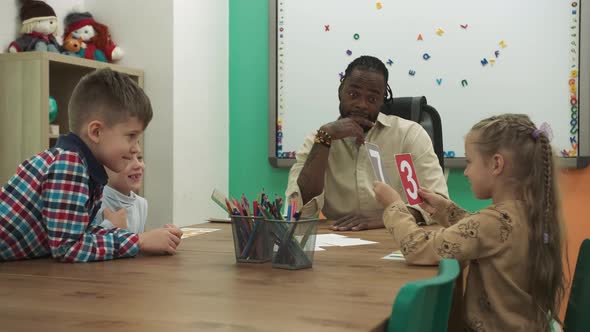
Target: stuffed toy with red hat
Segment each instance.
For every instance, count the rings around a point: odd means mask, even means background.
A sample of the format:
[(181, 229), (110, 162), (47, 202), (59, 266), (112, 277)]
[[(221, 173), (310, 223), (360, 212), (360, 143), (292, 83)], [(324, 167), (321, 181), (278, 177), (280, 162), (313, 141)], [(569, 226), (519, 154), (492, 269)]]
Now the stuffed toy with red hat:
[(96, 21), (90, 13), (86, 12), (72, 12), (65, 17), (64, 24), (64, 40), (68, 40), (68, 45), (76, 45), (76, 43), (71, 44), (73, 39), (78, 42), (79, 46), (78, 51), (73, 50), (69, 50), (68, 54), (72, 54), (83, 58), (106, 62), (112, 62), (122, 59), (124, 53), (122, 49), (116, 45), (112, 40), (107, 26)]
[(22, 25), (21, 30), (22, 35), (10, 44), (8, 50), (11, 53), (30, 51), (45, 51), (61, 53), (61, 47), (55, 37), (58, 26), (58, 21), (55, 12), (49, 5), (42, 1), (32, 0), (23, 0), (20, 12), (20, 17)]

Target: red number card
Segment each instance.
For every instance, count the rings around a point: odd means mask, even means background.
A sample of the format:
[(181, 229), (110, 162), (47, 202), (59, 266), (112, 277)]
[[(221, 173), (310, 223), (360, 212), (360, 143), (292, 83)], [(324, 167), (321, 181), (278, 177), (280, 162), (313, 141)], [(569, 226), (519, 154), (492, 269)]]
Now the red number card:
[(417, 204), (423, 202), (423, 200), (418, 193), (419, 185), (412, 158), (411, 154), (395, 154), (395, 159), (403, 187), (405, 193), (409, 204), (412, 205)]

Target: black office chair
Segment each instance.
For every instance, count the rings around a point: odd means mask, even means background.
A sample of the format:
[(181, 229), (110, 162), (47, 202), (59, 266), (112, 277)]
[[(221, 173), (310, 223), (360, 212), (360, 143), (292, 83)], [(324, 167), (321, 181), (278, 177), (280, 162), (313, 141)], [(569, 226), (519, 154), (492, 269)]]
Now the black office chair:
[(395, 115), (405, 119), (419, 123), (426, 131), (430, 137), (433, 144), (434, 150), (439, 160), (440, 166), (444, 171), (444, 159), (443, 142), (441, 118), (435, 108), (427, 104), (426, 97), (421, 96), (419, 97), (408, 97), (392, 98), (392, 100), (383, 104), (381, 112), (387, 115)]

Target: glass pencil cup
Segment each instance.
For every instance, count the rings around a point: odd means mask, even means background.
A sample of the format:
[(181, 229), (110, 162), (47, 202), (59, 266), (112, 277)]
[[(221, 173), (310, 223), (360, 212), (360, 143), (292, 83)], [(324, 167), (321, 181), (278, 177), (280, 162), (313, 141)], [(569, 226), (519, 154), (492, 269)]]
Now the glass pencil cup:
[(267, 222), (261, 217), (231, 215), (231, 221), (234, 244), (235, 252), (236, 262), (241, 263), (264, 263), (271, 261), (271, 253), (272, 249), (267, 230)]
[(303, 219), (296, 221), (277, 220), (273, 219), (267, 219), (268, 233), (273, 245), (272, 250), (272, 267), (277, 268), (294, 270), (308, 268), (312, 267), (317, 231), (317, 226), (320, 220), (318, 219)]

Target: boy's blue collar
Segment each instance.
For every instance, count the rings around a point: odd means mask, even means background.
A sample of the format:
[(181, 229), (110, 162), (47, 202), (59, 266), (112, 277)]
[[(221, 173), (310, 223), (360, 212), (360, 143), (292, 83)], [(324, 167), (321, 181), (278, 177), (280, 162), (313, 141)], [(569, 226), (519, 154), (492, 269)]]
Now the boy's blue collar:
[(89, 175), (92, 179), (92, 180), (101, 185), (106, 185), (108, 180), (108, 176), (103, 165), (99, 162), (89, 148), (80, 137), (73, 133), (67, 133), (69, 134), (59, 136), (56, 146), (65, 150), (78, 152), (82, 158), (87, 164)]

